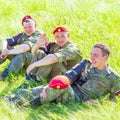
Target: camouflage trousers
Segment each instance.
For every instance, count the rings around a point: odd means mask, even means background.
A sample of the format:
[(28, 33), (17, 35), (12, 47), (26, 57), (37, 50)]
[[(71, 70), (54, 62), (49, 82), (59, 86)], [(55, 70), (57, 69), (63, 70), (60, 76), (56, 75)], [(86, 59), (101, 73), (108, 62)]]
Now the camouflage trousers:
[(11, 61), (7, 68), (9, 71), (14, 72), (18, 72), (21, 68), (26, 67), (30, 64), (32, 58), (32, 54), (30, 52), (26, 52), (15, 56)]
[[(7, 68), (8, 70), (12, 72), (16, 72), (17, 71), (18, 72), (21, 68), (25, 67), (26, 69), (31, 62), (33, 55), (29, 52), (24, 52), (26, 53), (19, 54), (14, 57), (11, 61)], [(44, 55), (45, 54), (44, 51), (41, 50), (39, 56), (40, 57), (42, 58)]]
[(40, 101), (42, 105), (43, 104), (55, 101), (55, 103), (62, 103), (64, 104), (68, 102), (73, 101), (75, 100), (74, 93), (71, 87), (69, 86), (68, 88), (62, 89), (55, 89), (48, 87), (46, 91), (47, 95), (47, 98), (42, 98), (41, 99), (40, 94), (44, 88), (45, 87), (47, 86), (38, 86), (40, 87), (36, 87), (31, 89), (24, 89), (15, 94), (13, 98), (11, 99), (13, 103), (15, 103), (17, 105), (22, 105), (28, 103), (29, 105), (29, 101), (37, 97), (40, 97)]
[[(31, 73), (39, 77), (40, 78), (41, 77), (48, 78), (48, 76), (51, 78), (59, 74), (59, 75), (63, 74), (67, 71), (65, 65), (62, 63), (54, 63), (56, 64), (52, 64), (50, 65), (44, 66), (37, 68), (35, 68), (35, 69), (31, 71)], [(41, 52), (38, 51), (33, 57), (31, 63), (33, 63), (41, 59)], [(46, 54), (43, 55), (46, 56)]]

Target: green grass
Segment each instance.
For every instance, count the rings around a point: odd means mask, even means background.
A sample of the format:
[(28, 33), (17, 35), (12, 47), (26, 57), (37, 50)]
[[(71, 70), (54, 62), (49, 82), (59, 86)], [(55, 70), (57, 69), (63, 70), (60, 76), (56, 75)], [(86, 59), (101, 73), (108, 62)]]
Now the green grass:
[[(109, 60), (109, 64), (120, 74), (119, 68), (120, 64), (119, 62), (120, 50), (119, 52), (120, 44), (120, 4), (119, 0), (69, 0), (71, 1), (65, 0), (5, 0), (0, 0), (0, 17), (1, 15), (0, 22), (0, 42), (6, 38), (16, 34), (24, 30), (23, 29), (21, 24), (21, 20), (23, 16), (29, 14), (33, 16), (37, 21), (37, 28), (44, 30), (48, 35), (52, 42), (54, 39), (52, 32), (55, 27), (62, 24), (67, 25), (69, 29), (71, 38), (79, 47), (82, 53), (84, 58), (89, 58), (91, 49), (94, 43), (99, 42), (105, 42), (110, 46), (111, 50), (111, 55)], [(120, 102), (115, 103), (108, 101), (103, 100), (102, 102), (95, 105), (89, 105), (86, 103), (70, 103), (65, 105), (57, 104), (47, 104), (42, 106), (35, 109), (30, 107), (24, 108), (18, 108), (5, 102), (4, 101), (0, 102), (0, 120), (13, 120), (15, 119), (20, 120), (35, 120), (39, 119), (50, 120), (82, 120), (114, 120), (119, 119), (120, 115), (119, 112), (120, 106)], [(24, 72), (20, 72), (22, 73), (18, 75), (11, 75), (12, 79), (8, 79), (8, 80), (4, 82), (0, 82), (0, 95), (4, 95), (16, 92), (13, 90), (25, 80)], [(8, 64), (10, 61), (6, 61), (4, 64), (0, 65), (0, 71), (1, 73)]]

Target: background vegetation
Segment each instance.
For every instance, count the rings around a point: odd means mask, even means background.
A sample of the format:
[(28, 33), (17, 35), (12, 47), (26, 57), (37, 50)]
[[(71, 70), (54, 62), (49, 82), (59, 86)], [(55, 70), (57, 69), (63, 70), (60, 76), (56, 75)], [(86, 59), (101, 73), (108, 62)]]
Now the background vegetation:
[[(71, 35), (71, 39), (78, 45), (82, 53), (84, 58), (89, 58), (90, 53), (92, 45), (97, 42), (102, 42), (106, 43), (110, 46), (111, 50), (111, 54), (110, 58), (109, 63), (118, 73), (120, 73), (119, 69), (120, 63), (119, 64), (120, 50), (119, 52), (120, 44), (120, 1), (118, 0), (60, 0), (0, 0), (0, 42), (6, 38), (16, 34), (24, 30), (23, 29), (21, 24), (21, 20), (24, 15), (32, 15), (36, 19), (37, 23), (37, 28), (45, 31), (48, 35), (51, 40), (54, 40), (52, 32), (54, 28), (58, 25), (64, 24), (64, 25), (68, 26)], [(54, 120), (97, 120), (95, 119), (102, 120), (112, 120), (119, 119), (120, 117), (119, 111), (120, 107), (120, 102), (115, 103), (108, 101), (103, 100), (102, 102), (94, 105), (89, 105), (86, 103), (70, 103), (65, 105), (57, 104), (58, 105), (53, 104), (49, 104), (43, 105), (37, 108), (33, 108), (29, 107), (25, 108), (19, 108), (13, 105), (11, 105), (3, 101), (0, 102), (0, 120), (36, 120), (40, 119), (49, 120), (47, 119)], [(12, 78), (4, 82), (0, 82), (0, 96), (12, 93), (16, 87), (22, 83), (25, 79), (23, 71), (22, 73), (16, 76), (13, 75)], [(10, 61), (6, 61), (4, 64), (0, 65), (0, 71), (1, 73), (8, 64)]]

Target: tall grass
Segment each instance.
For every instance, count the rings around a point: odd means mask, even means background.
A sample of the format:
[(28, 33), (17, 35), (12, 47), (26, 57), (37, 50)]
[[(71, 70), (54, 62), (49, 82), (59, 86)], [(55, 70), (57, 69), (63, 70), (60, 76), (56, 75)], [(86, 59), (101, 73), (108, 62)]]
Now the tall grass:
[[(69, 0), (71, 1), (65, 0), (0, 0), (0, 17), (1, 15), (0, 22), (0, 42), (6, 38), (16, 34), (24, 30), (23, 29), (21, 24), (21, 20), (23, 16), (28, 14), (33, 16), (37, 22), (37, 28), (45, 31), (48, 35), (52, 42), (54, 40), (52, 32), (55, 27), (62, 24), (67, 25), (69, 29), (71, 38), (79, 47), (82, 53), (84, 58), (89, 58), (90, 52), (92, 47), (94, 43), (99, 42), (105, 42), (110, 46), (111, 50), (111, 54), (110, 58), (109, 63), (118, 73), (120, 73), (119, 68), (120, 64), (119, 59), (120, 53), (119, 49), (120, 47), (119, 42), (120, 44), (120, 4), (119, 0)], [(52, 104), (47, 104), (35, 109), (31, 107), (18, 109), (15, 105), (10, 105), (5, 102), (0, 102), (0, 119), (11, 120), (17, 119), (18, 120), (33, 120), (42, 119), (49, 120), (47, 119), (56, 120), (68, 120), (66, 119), (75, 120), (79, 120), (77, 119), (84, 120), (113, 120), (120, 117), (119, 112), (120, 107), (120, 103), (113, 103), (109, 101), (105, 101), (103, 100), (102, 104), (98, 103), (95, 105), (89, 105), (85, 103), (70, 103), (66, 105), (56, 104), (58, 105)], [(3, 95), (12, 93), (16, 87), (22, 83), (25, 80), (23, 71), (20, 75), (13, 75), (11, 79), (4, 82), (0, 82), (0, 95)], [(6, 61), (4, 64), (0, 65), (0, 71), (1, 73), (8, 64), (10, 61)]]

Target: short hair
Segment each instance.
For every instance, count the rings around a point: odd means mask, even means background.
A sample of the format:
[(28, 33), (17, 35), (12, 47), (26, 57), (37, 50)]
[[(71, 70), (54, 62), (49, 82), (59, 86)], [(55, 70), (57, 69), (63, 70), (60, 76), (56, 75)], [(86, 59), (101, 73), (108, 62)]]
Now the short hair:
[(104, 43), (97, 43), (95, 44), (94, 44), (93, 48), (100, 48), (102, 52), (102, 54), (103, 56), (108, 55), (108, 57), (110, 53), (110, 49), (108, 45)]

